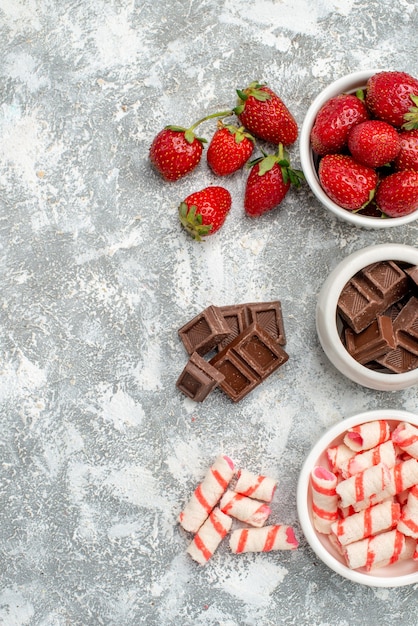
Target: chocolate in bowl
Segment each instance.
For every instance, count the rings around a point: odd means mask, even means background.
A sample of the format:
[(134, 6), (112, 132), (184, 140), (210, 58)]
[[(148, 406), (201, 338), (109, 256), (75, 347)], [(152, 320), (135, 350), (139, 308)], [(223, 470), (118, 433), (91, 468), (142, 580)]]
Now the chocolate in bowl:
[(396, 261), (403, 264), (413, 266), (418, 265), (418, 249), (404, 244), (380, 244), (358, 250), (341, 261), (327, 277), (318, 295), (316, 310), (316, 327), (319, 340), (324, 351), (331, 363), (344, 375), (353, 381), (368, 388), (383, 391), (393, 391), (407, 388), (418, 383), (418, 367), (404, 373), (398, 373), (374, 370), (363, 365), (354, 359), (349, 353), (341, 340), (341, 327), (337, 310), (338, 301), (342, 290), (351, 278), (358, 272), (369, 265), (382, 261)]

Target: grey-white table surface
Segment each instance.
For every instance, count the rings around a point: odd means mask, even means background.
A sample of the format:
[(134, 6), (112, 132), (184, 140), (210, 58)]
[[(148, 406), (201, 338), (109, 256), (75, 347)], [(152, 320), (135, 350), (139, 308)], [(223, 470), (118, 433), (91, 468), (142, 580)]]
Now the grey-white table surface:
[[(149, 167), (148, 150), (153, 137), (166, 123), (188, 125), (206, 114), (235, 105), (236, 91), (254, 80), (265, 81), (280, 94), (301, 125), (311, 100), (331, 81), (359, 69), (400, 69), (418, 76), (418, 9), (413, 0), (167, 0), (1, 0), (0, 217), (1, 296), (0, 369), (1, 430), (0, 623), (6, 626), (267, 625), (330, 626), (416, 624), (417, 585), (396, 589), (363, 587), (343, 579), (319, 562), (303, 538), (297, 517), (295, 493), (299, 471), (309, 449), (325, 429), (357, 411), (386, 407), (417, 411), (417, 388), (389, 394), (365, 389), (343, 378), (328, 362), (317, 340), (314, 317), (317, 293), (330, 270), (349, 253), (370, 244), (384, 242), (418, 243), (418, 224), (382, 231), (361, 230), (329, 217), (306, 187), (291, 192), (277, 210), (255, 221), (244, 216), (243, 199), (246, 169), (226, 179), (216, 179), (204, 160), (193, 173), (175, 184), (166, 183)], [(201, 404), (193, 403), (174, 388), (187, 356), (177, 334), (178, 328), (207, 306), (281, 299), (287, 336), (288, 363), (238, 404), (216, 390)], [(296, 551), (233, 556), (224, 542), (206, 567), (197, 566), (185, 553), (190, 538), (177, 526), (177, 515), (219, 451), (229, 454), (239, 466), (270, 474), (278, 480), (271, 520), (292, 525), (301, 543)], [(232, 193), (233, 205), (223, 230), (201, 245), (187, 238), (177, 222), (177, 204), (190, 192), (212, 184), (224, 184)], [(293, 165), (299, 167), (298, 143), (289, 150)], [(215, 125), (205, 122), (199, 132), (209, 139)]]

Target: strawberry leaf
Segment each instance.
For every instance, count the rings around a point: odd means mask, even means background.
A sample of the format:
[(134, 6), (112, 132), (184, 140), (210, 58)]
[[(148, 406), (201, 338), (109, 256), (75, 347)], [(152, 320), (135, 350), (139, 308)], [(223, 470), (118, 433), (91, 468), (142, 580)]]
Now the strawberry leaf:
[(202, 215), (197, 212), (197, 206), (195, 205), (188, 206), (185, 202), (181, 202), (178, 208), (178, 212), (181, 224), (190, 235), (197, 241), (202, 241), (202, 237), (205, 237), (212, 230), (212, 225), (204, 225)]
[(415, 106), (411, 106), (408, 112), (404, 114), (404, 118), (405, 122), (402, 126), (403, 129), (408, 130), (412, 130), (418, 128), (418, 96), (410, 94), (410, 98)]
[(277, 159), (275, 155), (269, 155), (265, 157), (259, 162), (259, 173), (258, 171), (259, 176), (263, 176), (264, 174), (272, 169), (277, 162)]

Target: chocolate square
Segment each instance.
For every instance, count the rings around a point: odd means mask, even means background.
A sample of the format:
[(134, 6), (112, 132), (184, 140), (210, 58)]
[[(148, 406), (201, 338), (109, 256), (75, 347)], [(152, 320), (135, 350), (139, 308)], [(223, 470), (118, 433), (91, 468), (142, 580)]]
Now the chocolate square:
[(211, 351), (219, 342), (223, 340), (231, 334), (231, 329), (222, 314), (219, 307), (211, 305), (179, 329), (178, 333), (189, 355), (195, 352), (202, 356)]
[(252, 323), (220, 352), (211, 359), (209, 363), (224, 374), (225, 379), (220, 385), (224, 392), (235, 402), (239, 400), (288, 360), (288, 355), (276, 340), (261, 328), (258, 324)]
[(255, 323), (273, 337), (281, 345), (286, 345), (286, 339), (281, 305), (281, 301), (270, 301), (272, 302), (252, 303), (247, 304), (246, 307), (248, 313), (249, 323)]
[(223, 374), (213, 367), (197, 353), (193, 353), (176, 383), (176, 387), (191, 399), (197, 402), (202, 402), (214, 388), (220, 384), (224, 379)]

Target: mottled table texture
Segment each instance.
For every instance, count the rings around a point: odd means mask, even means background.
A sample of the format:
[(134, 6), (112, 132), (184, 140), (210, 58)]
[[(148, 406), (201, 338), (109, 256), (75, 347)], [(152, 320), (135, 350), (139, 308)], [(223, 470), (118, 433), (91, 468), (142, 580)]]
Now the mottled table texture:
[[(148, 149), (154, 135), (166, 124), (188, 125), (208, 113), (234, 106), (236, 92), (253, 80), (265, 81), (281, 95), (301, 126), (311, 100), (331, 81), (359, 69), (400, 69), (418, 76), (418, 9), (413, 0), (21, 0), (0, 0), (1, 103), (0, 114), (0, 244), (1, 290), (0, 319), (1, 482), (0, 543), (0, 623), (9, 626), (179, 626), (228, 626), (261, 625), (334, 626), (416, 624), (417, 585), (395, 589), (362, 587), (340, 577), (318, 561), (301, 534), (294, 497), (299, 471), (312, 444), (327, 427), (356, 412), (385, 407), (418, 411), (417, 388), (390, 394), (365, 389), (343, 378), (327, 361), (316, 336), (314, 317), (317, 293), (329, 271), (352, 251), (382, 241), (417, 245), (418, 225), (373, 232), (342, 223), (327, 215), (306, 186), (292, 191), (277, 210), (257, 220), (246, 218), (242, 209), (246, 169), (222, 181), (232, 194), (233, 205), (223, 230), (201, 245), (187, 238), (177, 220), (177, 205), (190, 192), (218, 182), (203, 159), (196, 171), (178, 183), (167, 183), (149, 166)], [(216, 389), (202, 404), (193, 403), (174, 387), (187, 357), (176, 331), (209, 304), (222, 305), (280, 299), (282, 303), (290, 361), (238, 404)], [(278, 480), (271, 520), (293, 525), (301, 547), (290, 552), (233, 556), (224, 542), (206, 567), (197, 566), (185, 553), (190, 537), (176, 524), (179, 511), (219, 451), (230, 455), (239, 466), (269, 474)], [(199, 133), (210, 139), (215, 123), (204, 122)], [(298, 142), (289, 150), (293, 165), (299, 167)]]

